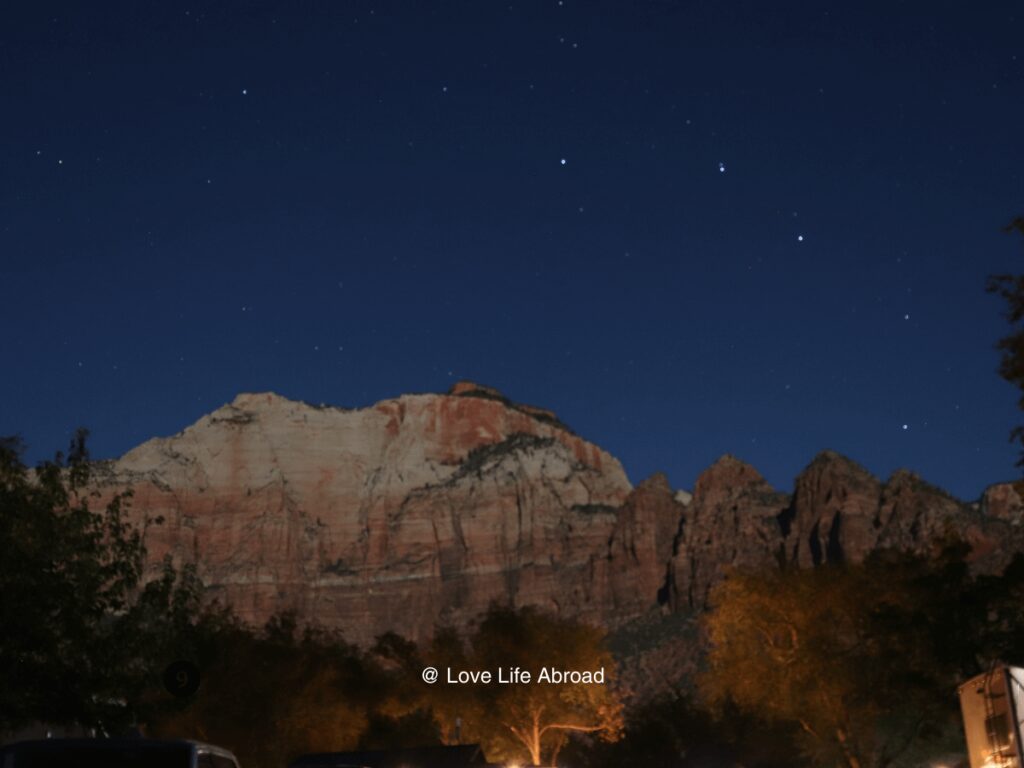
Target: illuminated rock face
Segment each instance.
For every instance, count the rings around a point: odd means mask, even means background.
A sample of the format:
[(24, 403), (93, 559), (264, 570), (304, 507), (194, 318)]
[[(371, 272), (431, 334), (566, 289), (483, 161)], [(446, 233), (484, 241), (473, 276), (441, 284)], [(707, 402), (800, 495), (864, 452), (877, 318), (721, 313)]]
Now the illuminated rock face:
[(686, 610), (703, 608), (706, 604), (711, 587), (723, 578), (730, 568), (751, 568), (774, 565), (784, 539), (778, 519), (779, 513), (789, 504), (789, 497), (774, 490), (754, 468), (731, 456), (724, 456), (698, 477), (691, 502), (687, 506), (669, 567), (670, 602), (674, 608)]
[(711, 589), (731, 568), (775, 567), (782, 563), (809, 566), (841, 558), (856, 561), (877, 547), (925, 549), (951, 529), (974, 543), (978, 565), (991, 571), (1024, 547), (1024, 508), (1014, 487), (993, 486), (978, 507), (966, 505), (902, 471), (883, 484), (850, 460), (825, 451), (797, 478), (792, 496), (774, 490), (751, 466), (725, 456), (700, 476), (692, 495), (674, 490), (660, 474), (633, 488), (616, 458), (567, 430), (549, 410), (513, 404), (494, 390), (462, 381), (446, 395), (408, 395), (357, 410), (313, 406), (269, 394), (244, 394), (173, 437), (150, 440), (116, 461), (99, 465), (103, 492), (132, 486), (135, 519), (163, 517), (144, 534), (153, 569), (165, 554), (196, 565), (212, 596), (231, 604), (242, 618), (259, 624), (281, 609), (341, 630), (351, 642), (366, 643), (389, 629), (419, 640), (444, 623), (464, 627), (495, 601), (534, 605), (617, 628), (643, 616), (704, 608)]
[(655, 567), (655, 526), (644, 518), (643, 534), (620, 530), (618, 511), (633, 490), (618, 460), (563, 428), (550, 412), (512, 405), (493, 392), (462, 384), (457, 395), (408, 395), (359, 410), (315, 407), (270, 394), (242, 395), (172, 438), (153, 439), (103, 467), (106, 491), (132, 485), (134, 515), (165, 519), (147, 528), (146, 543), (153, 563), (169, 552), (178, 562), (195, 562), (212, 595), (230, 603), (243, 618), (258, 623), (282, 609), (343, 629), (350, 641), (366, 642), (387, 629), (422, 638), (438, 623), (465, 624), (496, 600), (538, 605), (608, 623), (632, 616), (654, 603), (653, 573), (663, 569), (664, 558)]
[(1007, 483), (988, 488), (980, 505), (963, 503), (905, 470), (896, 471), (884, 484), (858, 464), (832, 451), (823, 451), (797, 476), (792, 496), (774, 490), (752, 467), (727, 455), (701, 475), (686, 510), (669, 567), (669, 599), (676, 609), (701, 609), (707, 605), (710, 590), (731, 568), (746, 569), (786, 566), (810, 567), (836, 561), (859, 562), (874, 550), (887, 549), (934, 553), (954, 536), (970, 544), (972, 566), (979, 572), (996, 572), (1007, 565), (1015, 552), (1024, 552), (1024, 505), (1015, 488)]

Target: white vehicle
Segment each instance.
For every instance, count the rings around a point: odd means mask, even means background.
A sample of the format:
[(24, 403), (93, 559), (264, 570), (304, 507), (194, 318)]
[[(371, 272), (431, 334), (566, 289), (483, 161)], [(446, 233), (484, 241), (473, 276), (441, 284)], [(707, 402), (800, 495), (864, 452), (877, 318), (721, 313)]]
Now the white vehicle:
[(958, 690), (971, 768), (1022, 768), (1022, 718), (1024, 714), (1024, 668), (1000, 665), (963, 683)]

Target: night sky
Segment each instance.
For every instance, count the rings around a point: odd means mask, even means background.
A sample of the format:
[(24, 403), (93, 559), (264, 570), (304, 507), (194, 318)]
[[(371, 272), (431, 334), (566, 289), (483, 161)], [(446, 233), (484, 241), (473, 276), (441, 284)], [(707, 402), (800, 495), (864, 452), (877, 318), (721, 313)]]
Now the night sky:
[(1000, 231), (1024, 206), (1024, 9), (1016, 2), (741, 3), (672, 1), (157, 3), (9, 3), (0, 32), (0, 432), (21, 434), (32, 462), (65, 446), (74, 426), (89, 427), (94, 457), (114, 457), (152, 436), (173, 434), (243, 391), (272, 390), (292, 398), (355, 407), (408, 392), (442, 392), (461, 377), (495, 386), (514, 400), (550, 407), (575, 430), (620, 457), (634, 483), (658, 469), (683, 488), (723, 452), (739, 455), (782, 489), (823, 448), (838, 449), (882, 476), (906, 466), (963, 498), (976, 498), (987, 484), (1018, 476), (1008, 432), (1019, 420), (1016, 391), (997, 376), (996, 340), (1008, 330), (999, 299), (984, 292), (986, 275), (1024, 268), (1024, 240)]

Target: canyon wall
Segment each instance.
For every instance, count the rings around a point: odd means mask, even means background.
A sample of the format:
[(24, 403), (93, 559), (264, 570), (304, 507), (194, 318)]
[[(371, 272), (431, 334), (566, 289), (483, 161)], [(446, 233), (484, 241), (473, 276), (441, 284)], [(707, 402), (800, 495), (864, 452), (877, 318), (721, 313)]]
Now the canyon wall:
[(703, 609), (713, 586), (732, 568), (775, 567), (784, 562), (807, 567), (839, 559), (857, 561), (879, 546), (926, 550), (953, 533), (971, 542), (977, 568), (996, 571), (1024, 546), (1024, 504), (1013, 485), (994, 485), (977, 504), (965, 504), (902, 470), (883, 483), (854, 462), (830, 451), (819, 454), (796, 480), (792, 495), (776, 491), (751, 466), (726, 455), (701, 475), (691, 495), (671, 488), (661, 474), (632, 487), (617, 458), (571, 432), (551, 411), (512, 403), (493, 389), (462, 381), (446, 394), (407, 395), (356, 410), (310, 405), (271, 394), (243, 394), (173, 437), (152, 439), (117, 460), (98, 464), (96, 476), (103, 495), (132, 487), (131, 514), (146, 527), (145, 540), (154, 569), (166, 553), (179, 563), (194, 562), (212, 597), (230, 603), (242, 618), (258, 624), (282, 609), (342, 630), (349, 640), (364, 644), (388, 629), (421, 640), (439, 625), (465, 626), (495, 601), (533, 605), (618, 628), (654, 617)]

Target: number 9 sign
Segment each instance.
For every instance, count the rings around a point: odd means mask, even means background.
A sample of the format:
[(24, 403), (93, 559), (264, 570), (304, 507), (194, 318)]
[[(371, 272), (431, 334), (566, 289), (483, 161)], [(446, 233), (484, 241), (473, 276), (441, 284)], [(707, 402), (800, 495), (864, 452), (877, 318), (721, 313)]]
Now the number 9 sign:
[(198, 668), (189, 661), (176, 661), (167, 666), (163, 674), (163, 682), (167, 691), (177, 697), (186, 698), (195, 694), (200, 686), (200, 673)]

